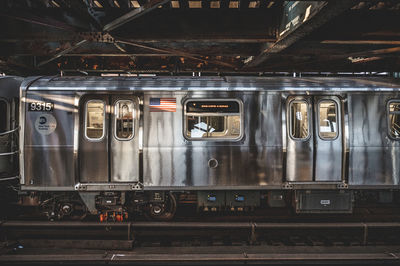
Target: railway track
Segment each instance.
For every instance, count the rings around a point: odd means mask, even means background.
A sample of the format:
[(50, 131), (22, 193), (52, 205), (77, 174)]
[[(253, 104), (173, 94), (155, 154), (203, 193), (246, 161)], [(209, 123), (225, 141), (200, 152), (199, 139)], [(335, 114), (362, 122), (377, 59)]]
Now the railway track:
[(284, 263), (291, 264), (306, 263), (348, 264), (387, 263), (400, 264), (400, 222), (357, 222), (325, 223), (307, 222), (298, 223), (222, 222), (137, 222), (115, 223), (80, 222), (6, 221), (0, 223), (2, 245), (0, 259), (0, 264), (65, 263), (78, 264), (90, 262), (101, 264), (115, 263), (160, 265), (184, 263), (185, 264), (273, 264)]

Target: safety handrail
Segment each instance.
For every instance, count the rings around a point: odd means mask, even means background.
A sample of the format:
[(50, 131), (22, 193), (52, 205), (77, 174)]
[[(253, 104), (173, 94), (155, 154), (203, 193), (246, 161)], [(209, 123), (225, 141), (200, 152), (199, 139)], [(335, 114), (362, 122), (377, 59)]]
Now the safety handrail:
[(7, 181), (17, 179), (19, 179), (19, 176), (12, 176), (14, 177), (10, 177), (0, 178), (0, 182), (3, 181)]
[(15, 128), (11, 130), (3, 132), (0, 132), (0, 136), (2, 136), (15, 132), (19, 130), (19, 127)]
[(6, 156), (13, 155), (19, 153), (19, 151), (17, 150), (15, 151), (3, 153), (0, 153), (0, 156)]

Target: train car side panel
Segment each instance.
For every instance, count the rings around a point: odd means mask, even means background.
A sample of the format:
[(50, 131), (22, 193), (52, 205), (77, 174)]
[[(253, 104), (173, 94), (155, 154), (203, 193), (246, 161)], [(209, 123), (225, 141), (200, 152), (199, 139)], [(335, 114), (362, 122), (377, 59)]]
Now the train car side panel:
[(42, 92), (38, 91), (32, 92), (28, 91), (26, 97), (25, 109), (26, 111), (25, 116), (24, 153), (25, 185), (35, 187), (72, 187), (75, 183), (73, 151), (74, 145), (74, 114), (76, 111), (74, 103), (74, 93)]
[(392, 94), (385, 93), (373, 94), (368, 94), (354, 93), (349, 95), (349, 122), (350, 144), (349, 173), (349, 185), (375, 185), (398, 185), (400, 173), (400, 141), (389, 138), (388, 131), (387, 104), (390, 99), (398, 99), (400, 95), (398, 93)]
[[(211, 92), (165, 93), (147, 94), (144, 98), (144, 180), (145, 187), (186, 187), (187, 189), (195, 187), (216, 187), (224, 189), (234, 186), (244, 187), (270, 185), (278, 185), (282, 183), (282, 157), (281, 118), (280, 93), (264, 93), (254, 92), (250, 93), (236, 92)], [(211, 99), (237, 99), (243, 103), (241, 128), (243, 135), (239, 140), (200, 140), (184, 139), (184, 114), (182, 109), (187, 99)], [(149, 106), (151, 97), (175, 97), (177, 103), (176, 112), (152, 112)]]

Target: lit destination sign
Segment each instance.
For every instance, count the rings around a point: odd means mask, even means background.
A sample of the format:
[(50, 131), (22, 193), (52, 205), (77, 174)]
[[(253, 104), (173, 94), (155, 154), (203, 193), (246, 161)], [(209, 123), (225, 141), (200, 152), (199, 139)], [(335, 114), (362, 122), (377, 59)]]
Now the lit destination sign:
[(186, 112), (205, 113), (239, 113), (239, 103), (236, 101), (191, 101), (186, 104)]

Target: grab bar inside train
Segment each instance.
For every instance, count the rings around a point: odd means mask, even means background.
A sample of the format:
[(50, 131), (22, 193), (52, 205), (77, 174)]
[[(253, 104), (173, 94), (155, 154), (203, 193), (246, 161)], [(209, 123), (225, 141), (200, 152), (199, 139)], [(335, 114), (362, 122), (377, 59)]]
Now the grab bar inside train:
[(0, 178), (0, 182), (3, 181), (8, 181), (16, 179), (19, 179), (21, 177), (17, 176), (11, 176), (13, 177), (8, 177)]
[(10, 134), (19, 130), (19, 127), (17, 127), (13, 129), (8, 131), (2, 132), (0, 132), (0, 136), (2, 136)]
[(0, 153), (0, 156), (6, 156), (13, 155), (19, 153), (19, 151), (17, 150), (15, 151), (3, 153)]

